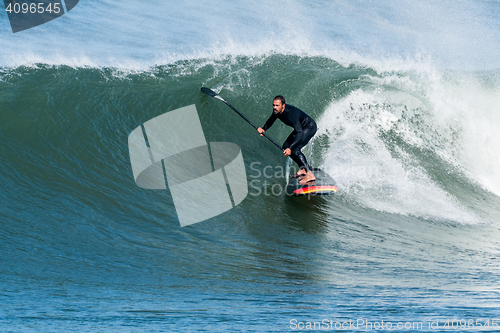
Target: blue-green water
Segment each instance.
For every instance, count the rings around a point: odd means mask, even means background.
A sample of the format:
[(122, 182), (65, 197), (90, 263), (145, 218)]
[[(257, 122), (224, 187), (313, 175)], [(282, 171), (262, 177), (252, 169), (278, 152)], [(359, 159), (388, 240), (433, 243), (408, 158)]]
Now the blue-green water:
[[(282, 4), (282, 21), (272, 13), (272, 3), (252, 4), (144, 4), (142, 9), (128, 2), (82, 2), (64, 17), (25, 32), (11, 34), (6, 15), (1, 13), (0, 122), (0, 332), (37, 332), (306, 331), (310, 329), (353, 331), (494, 331), (499, 312), (500, 232), (500, 163), (498, 137), (500, 90), (497, 51), (498, 2), (461, 1), (440, 5), (429, 3), (366, 3), (361, 7), (351, 2)], [(127, 142), (131, 130), (160, 114), (195, 103), (207, 142), (233, 142), (242, 149), (250, 189), (247, 198), (232, 210), (203, 222), (180, 228), (170, 190), (144, 190), (134, 183)], [(313, 165), (322, 167), (336, 179), (339, 190), (333, 197), (291, 198), (281, 193), (287, 161), (277, 149), (224, 104), (199, 92), (202, 85), (212, 88), (258, 125), (262, 125), (271, 112), (271, 99), (278, 93), (316, 119), (319, 129), (314, 140), (304, 150)], [(277, 123), (267, 133), (280, 143), (288, 136), (290, 129)]]

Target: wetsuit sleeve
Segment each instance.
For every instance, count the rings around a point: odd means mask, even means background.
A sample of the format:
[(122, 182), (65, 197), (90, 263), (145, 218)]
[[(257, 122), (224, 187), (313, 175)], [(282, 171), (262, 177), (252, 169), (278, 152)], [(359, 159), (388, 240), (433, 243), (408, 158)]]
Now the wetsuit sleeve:
[(277, 115), (273, 113), (268, 119), (262, 128), (265, 132), (266, 131), (273, 125), (277, 118)]

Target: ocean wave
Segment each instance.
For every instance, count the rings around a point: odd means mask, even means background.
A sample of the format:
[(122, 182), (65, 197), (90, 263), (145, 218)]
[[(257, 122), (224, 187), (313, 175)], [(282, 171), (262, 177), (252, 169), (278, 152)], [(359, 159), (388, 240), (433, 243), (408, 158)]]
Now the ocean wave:
[[(203, 85), (210, 86), (247, 113), (258, 124), (264, 122), (270, 112), (268, 99), (277, 94), (284, 94), (289, 102), (303, 109), (317, 119), (320, 128), (317, 138), (308, 150), (311, 159), (332, 173), (339, 183), (342, 193), (348, 193), (349, 199), (369, 208), (391, 213), (472, 223), (478, 222), (491, 215), (491, 206), (478, 208), (474, 204), (478, 196), (482, 197), (499, 191), (496, 172), (500, 164), (495, 154), (486, 153), (498, 150), (494, 124), (500, 122), (493, 109), (498, 103), (498, 80), (484, 74), (445, 72), (435, 69), (425, 61), (412, 61), (401, 66), (401, 71), (386, 71), (357, 63), (346, 65), (328, 58), (278, 54), (252, 57), (232, 56), (186, 60), (138, 71), (104, 67), (75, 67), (40, 64), (2, 70), (1, 76), (3, 113), (5, 144), (17, 146), (20, 151), (27, 147), (36, 155), (56, 152), (60, 141), (77, 157), (85, 151), (99, 149), (99, 154), (116, 155), (111, 151), (100, 146), (120, 147), (119, 140), (140, 123), (157, 115), (193, 103), (197, 103), (208, 141), (237, 141), (249, 161), (262, 161), (265, 155), (272, 154), (269, 163), (277, 165), (285, 163), (278, 156), (274, 156), (265, 143), (257, 142), (252, 129), (235, 119), (231, 113), (203, 99), (198, 89)], [(288, 135), (287, 129), (278, 126), (271, 133), (280, 141)], [(79, 141), (95, 138), (84, 151), (79, 152)], [(106, 182), (105, 175), (89, 180), (89, 187), (99, 186), (96, 182)], [(120, 159), (127, 164), (126, 151), (122, 146)], [(37, 138), (47, 139), (50, 144), (41, 146)], [(130, 176), (125, 170), (119, 178), (125, 181)], [(60, 166), (70, 174), (72, 166)], [(41, 169), (52, 169), (49, 161)], [(4, 163), (14, 163), (5, 156)]]

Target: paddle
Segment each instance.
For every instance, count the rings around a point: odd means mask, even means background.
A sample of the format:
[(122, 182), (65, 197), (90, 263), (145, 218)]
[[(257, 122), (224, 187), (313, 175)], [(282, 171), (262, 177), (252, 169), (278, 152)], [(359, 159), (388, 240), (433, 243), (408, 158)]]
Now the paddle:
[[(256, 126), (242, 114), (237, 110), (234, 107), (212, 90), (208, 88), (202, 86), (201, 91), (204, 93), (210, 96), (218, 99), (225, 103), (227, 105), (234, 111), (239, 115), (252, 126), (257, 130), (259, 128)], [(281, 146), (280, 146), (272, 139), (264, 133), (263, 132), (263, 136), (264, 136), (269, 140), (277, 147), (281, 150), (283, 151)]]

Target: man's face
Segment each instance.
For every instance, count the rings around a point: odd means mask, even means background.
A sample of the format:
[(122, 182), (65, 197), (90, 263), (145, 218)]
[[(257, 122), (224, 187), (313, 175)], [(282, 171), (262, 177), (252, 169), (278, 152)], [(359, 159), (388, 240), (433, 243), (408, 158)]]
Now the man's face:
[(284, 111), (285, 105), (286, 104), (282, 104), (281, 100), (278, 99), (273, 101), (273, 111), (275, 114), (279, 114)]

